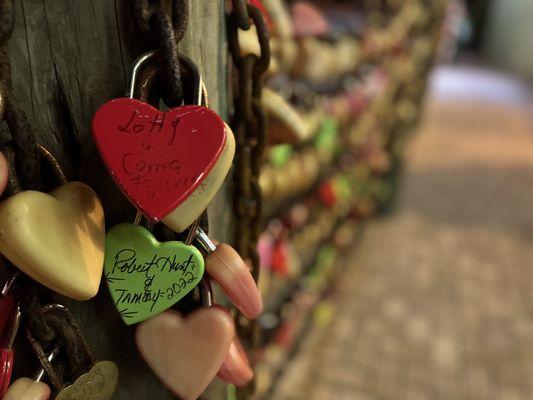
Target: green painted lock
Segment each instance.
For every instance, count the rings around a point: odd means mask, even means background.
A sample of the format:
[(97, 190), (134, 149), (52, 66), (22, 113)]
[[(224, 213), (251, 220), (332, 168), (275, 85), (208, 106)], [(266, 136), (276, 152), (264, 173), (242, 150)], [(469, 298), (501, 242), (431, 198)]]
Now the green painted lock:
[(269, 157), (272, 164), (276, 167), (281, 167), (287, 164), (288, 161), (293, 153), (293, 146), (289, 144), (279, 144), (271, 148)]
[(180, 300), (197, 286), (204, 273), (204, 260), (199, 250), (194, 247), (177, 241), (161, 242), (157, 241), (151, 233), (143, 227), (126, 223), (115, 226), (107, 232), (104, 267), (104, 274), (113, 300), (124, 322), (128, 325), (138, 323), (162, 312), (169, 308)]

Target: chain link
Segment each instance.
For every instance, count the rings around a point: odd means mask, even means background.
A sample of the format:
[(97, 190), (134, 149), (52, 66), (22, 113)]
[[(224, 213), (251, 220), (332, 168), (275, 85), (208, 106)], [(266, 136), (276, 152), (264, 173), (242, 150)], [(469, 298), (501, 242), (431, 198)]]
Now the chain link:
[[(234, 237), (235, 247), (242, 257), (249, 260), (253, 277), (257, 283), (259, 276), (259, 258), (257, 250), (257, 243), (260, 232), (262, 201), (261, 189), (258, 182), (260, 169), (260, 163), (266, 140), (265, 117), (261, 104), (262, 78), (270, 63), (270, 54), (269, 33), (261, 11), (243, 0), (234, 0), (232, 12), (229, 17), (228, 43), (234, 67), (236, 71), (234, 109), (231, 125), (236, 137), (236, 166), (235, 171), (233, 205), (236, 222)], [(261, 51), (259, 57), (252, 54), (241, 56), (238, 35), (238, 29), (247, 30), (254, 24), (256, 28)], [(250, 322), (239, 316), (237, 320), (237, 331), (247, 349), (257, 348), (259, 337), (258, 325), (254, 322)], [(255, 391), (255, 380), (246, 386), (237, 390), (237, 399), (250, 399)]]
[(181, 77), (178, 46), (180, 42), (185, 34), (188, 24), (189, 16), (189, 4), (188, 0), (173, 0), (171, 3), (171, 16), (166, 12), (163, 0), (134, 0), (134, 4), (133, 9), (136, 23), (139, 31), (146, 36), (151, 45), (160, 49), (161, 63), (165, 72), (165, 87), (166, 87), (164, 99), (166, 104), (171, 107), (179, 106), (183, 100), (183, 89)]

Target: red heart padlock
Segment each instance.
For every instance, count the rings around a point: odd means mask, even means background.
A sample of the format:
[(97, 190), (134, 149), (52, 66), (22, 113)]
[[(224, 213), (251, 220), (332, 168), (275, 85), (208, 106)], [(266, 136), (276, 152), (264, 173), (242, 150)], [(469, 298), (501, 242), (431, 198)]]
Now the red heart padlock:
[(12, 349), (1, 349), (0, 352), (0, 399), (4, 395), (8, 388), (11, 380), (12, 371), (13, 367), (14, 353)]
[(0, 297), (0, 398), (4, 395), (10, 383), (12, 373), (14, 356), (13, 344), (18, 328), (20, 320), (20, 313), (15, 296), (12, 294), (7, 294), (7, 295)]
[(11, 326), (15, 316), (17, 309), (17, 302), (16, 298), (14, 294), (8, 294), (0, 296), (0, 348), (3, 348), (7, 347), (11, 334)]
[(226, 139), (226, 133), (223, 122), (217, 113), (206, 107), (188, 105), (171, 109), (165, 113), (142, 101), (130, 98), (119, 98), (105, 103), (96, 113), (93, 120), (93, 132), (97, 146), (107, 166), (117, 183), (138, 209), (151, 218), (158, 220), (169, 214), (195, 190), (208, 174), (222, 152)]

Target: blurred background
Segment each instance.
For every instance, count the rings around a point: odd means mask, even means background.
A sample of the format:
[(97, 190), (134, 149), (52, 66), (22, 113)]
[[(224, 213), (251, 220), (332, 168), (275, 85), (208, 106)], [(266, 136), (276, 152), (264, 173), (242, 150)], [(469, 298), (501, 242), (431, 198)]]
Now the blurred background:
[(533, 398), (533, 99), (530, 80), (533, 76), (533, 0), (396, 0), (296, 1), (266, 0), (254, 2), (265, 10), (271, 30), (273, 56), (263, 100), (270, 123), (266, 162), (262, 165), (260, 182), (265, 198), (265, 221), (259, 243), (262, 270), (260, 282), (267, 310), (259, 320), (261, 341), (256, 372), (258, 398), (281, 400), (364, 400), (473, 399), (520, 400)]

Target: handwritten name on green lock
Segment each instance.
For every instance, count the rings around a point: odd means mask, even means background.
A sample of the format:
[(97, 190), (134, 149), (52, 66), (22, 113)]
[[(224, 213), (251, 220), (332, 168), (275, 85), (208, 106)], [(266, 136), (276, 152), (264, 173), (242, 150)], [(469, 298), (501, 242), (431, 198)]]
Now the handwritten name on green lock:
[(204, 261), (202, 255), (196, 248), (177, 241), (161, 242), (157, 241), (151, 233), (143, 227), (131, 224), (124, 223), (115, 226), (110, 229), (106, 236), (106, 243), (104, 267), (104, 274), (113, 300), (124, 322), (129, 325), (143, 321), (166, 310), (176, 303), (195, 288), (201, 280), (204, 273)]

